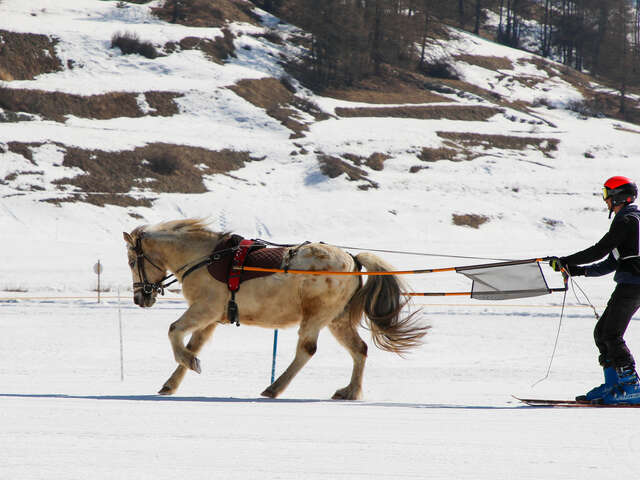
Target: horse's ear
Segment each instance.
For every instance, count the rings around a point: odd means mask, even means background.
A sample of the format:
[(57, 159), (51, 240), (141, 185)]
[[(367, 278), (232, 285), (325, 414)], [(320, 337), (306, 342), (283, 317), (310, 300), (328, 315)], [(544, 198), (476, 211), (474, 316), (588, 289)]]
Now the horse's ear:
[(123, 237), (125, 241), (126, 242), (133, 247), (135, 244), (130, 234), (126, 232), (123, 232)]

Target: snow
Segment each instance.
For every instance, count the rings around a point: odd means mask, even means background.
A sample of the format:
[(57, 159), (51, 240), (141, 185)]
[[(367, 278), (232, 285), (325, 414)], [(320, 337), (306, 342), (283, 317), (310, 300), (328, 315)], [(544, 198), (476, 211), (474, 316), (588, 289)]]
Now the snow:
[[(63, 123), (40, 120), (0, 124), (0, 242), (0, 426), (0, 478), (38, 479), (125, 478), (274, 478), (595, 479), (631, 476), (640, 468), (638, 424), (631, 409), (536, 409), (522, 406), (510, 396), (570, 398), (602, 382), (591, 333), (595, 320), (583, 297), (569, 290), (564, 318), (559, 326), (561, 294), (502, 302), (482, 302), (465, 298), (415, 299), (421, 319), (433, 326), (423, 346), (404, 359), (374, 348), (365, 329), (360, 334), (370, 345), (362, 402), (335, 402), (328, 398), (348, 381), (352, 360), (327, 332), (322, 332), (317, 353), (278, 400), (258, 397), (270, 380), (273, 331), (221, 325), (201, 354), (203, 374), (189, 373), (179, 392), (170, 398), (154, 395), (175, 366), (165, 332), (186, 308), (180, 296), (172, 292), (149, 311), (131, 303), (131, 279), (121, 234), (141, 224), (186, 217), (206, 217), (213, 228), (284, 243), (318, 240), (342, 246), (418, 252), (426, 255), (378, 254), (399, 269), (432, 268), (482, 263), (488, 258), (524, 258), (567, 254), (593, 244), (610, 225), (598, 194), (603, 179), (619, 174), (639, 179), (640, 127), (609, 119), (583, 118), (567, 110), (537, 107), (530, 110), (548, 123), (528, 123), (536, 117), (509, 109), (484, 122), (390, 118), (339, 118), (334, 108), (367, 105), (300, 93), (333, 117), (313, 124), (303, 138), (291, 140), (289, 130), (227, 88), (242, 79), (285, 76), (278, 55), (298, 55), (296, 47), (275, 45), (257, 36), (261, 27), (232, 24), (238, 56), (219, 66), (197, 51), (183, 51), (153, 60), (108, 48), (113, 32), (130, 31), (159, 46), (189, 36), (215, 39), (222, 31), (165, 24), (149, 14), (150, 6), (86, 0), (3, 0), (0, 4), (0, 29), (47, 34), (61, 38), (56, 50), (64, 64), (71, 58), (79, 67), (25, 81), (2, 82), (2, 87), (37, 89), (87, 95), (116, 91), (142, 92), (160, 90), (182, 93), (177, 116), (100, 120), (70, 117)], [(152, 208), (42, 202), (72, 194), (58, 191), (52, 181), (81, 173), (60, 165), (64, 146), (115, 151), (166, 141), (214, 149), (232, 148), (261, 158), (230, 174), (207, 177), (207, 194), (151, 194), (140, 184), (135, 195), (155, 199)], [(460, 63), (462, 78), (518, 101), (544, 98), (558, 107), (580, 99), (579, 91), (523, 60), (533, 57), (461, 32), (448, 51), (510, 58), (514, 70), (496, 72)], [(559, 139), (558, 150), (547, 155), (535, 149), (508, 150), (473, 148), (478, 156), (470, 161), (420, 162), (420, 149), (444, 146), (440, 131)], [(380, 188), (363, 191), (343, 176), (331, 179), (319, 173), (318, 156), (347, 153), (368, 157), (375, 152), (390, 155), (382, 171), (366, 170)], [(461, 291), (470, 288), (469, 280), (455, 272), (406, 277), (415, 291)], [(576, 280), (601, 313), (614, 283), (608, 278)], [(279, 331), (277, 373), (283, 372), (294, 353), (296, 330)], [(478, 229), (452, 225), (451, 214), (485, 214), (490, 220)], [(33, 163), (3, 147), (10, 141), (47, 143), (33, 150)], [(640, 330), (635, 317), (625, 338), (633, 352), (640, 352)], [(101, 303), (96, 297), (97, 278), (92, 269), (99, 259), (103, 266)], [(262, 14), (283, 38), (296, 30)], [(539, 77), (535, 88), (509, 79), (522, 75)], [(476, 98), (450, 97), (456, 104), (489, 106)], [(120, 319), (122, 323), (124, 379), (120, 378)], [(559, 328), (558, 346), (548, 376), (544, 379)], [(555, 285), (560, 279), (545, 267), (547, 278)], [(412, 166), (427, 167), (408, 174)]]

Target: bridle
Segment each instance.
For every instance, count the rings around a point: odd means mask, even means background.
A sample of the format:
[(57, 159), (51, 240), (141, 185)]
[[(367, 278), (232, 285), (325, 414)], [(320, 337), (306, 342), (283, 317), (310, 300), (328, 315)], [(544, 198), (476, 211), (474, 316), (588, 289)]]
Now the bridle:
[(167, 271), (157, 265), (143, 252), (142, 245), (142, 234), (137, 239), (133, 249), (137, 257), (136, 261), (140, 282), (133, 282), (133, 288), (134, 292), (141, 290), (144, 295), (150, 295), (155, 292), (164, 295), (164, 289), (170, 285), (178, 281), (177, 277), (168, 282), (165, 282), (176, 275), (172, 274), (168, 274), (156, 282), (150, 282), (147, 277), (144, 263), (144, 259), (154, 267), (163, 272)]

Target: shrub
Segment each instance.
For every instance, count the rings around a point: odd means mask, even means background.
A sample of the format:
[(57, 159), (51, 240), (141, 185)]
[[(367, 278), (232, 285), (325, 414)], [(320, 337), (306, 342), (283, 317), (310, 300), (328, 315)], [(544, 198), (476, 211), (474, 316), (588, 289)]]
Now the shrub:
[(436, 60), (424, 62), (420, 65), (419, 70), (426, 75), (431, 77), (445, 79), (459, 80), (459, 75), (455, 69), (451, 64), (444, 60)]
[(171, 175), (176, 172), (180, 170), (182, 163), (179, 159), (174, 156), (170, 155), (164, 155), (160, 156), (156, 156), (148, 159), (148, 164), (150, 169), (155, 173), (162, 175)]
[(454, 225), (461, 226), (466, 226), (477, 229), (479, 228), (479, 226), (489, 221), (489, 217), (483, 215), (473, 214), (452, 214), (452, 221)]
[(126, 32), (124, 33), (117, 33), (112, 36), (111, 43), (111, 48), (118, 47), (123, 54), (139, 54), (150, 59), (156, 59), (159, 55), (152, 43), (147, 41), (141, 41), (135, 33)]

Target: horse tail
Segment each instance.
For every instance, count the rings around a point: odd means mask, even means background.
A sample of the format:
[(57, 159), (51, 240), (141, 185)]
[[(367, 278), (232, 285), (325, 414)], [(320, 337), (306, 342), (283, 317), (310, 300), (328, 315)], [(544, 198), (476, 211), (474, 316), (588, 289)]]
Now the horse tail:
[[(380, 349), (402, 355), (407, 351), (420, 345), (421, 339), (427, 332), (430, 326), (420, 326), (413, 318), (417, 311), (404, 317), (400, 315), (403, 308), (408, 304), (409, 298), (402, 295), (403, 285), (396, 275), (372, 275), (367, 278), (366, 283), (358, 289), (350, 301), (349, 308), (351, 322), (355, 325), (362, 321), (363, 312), (368, 323), (364, 326), (371, 330), (373, 342)], [(360, 253), (354, 258), (369, 271), (392, 271), (393, 267), (375, 255), (368, 253)]]

